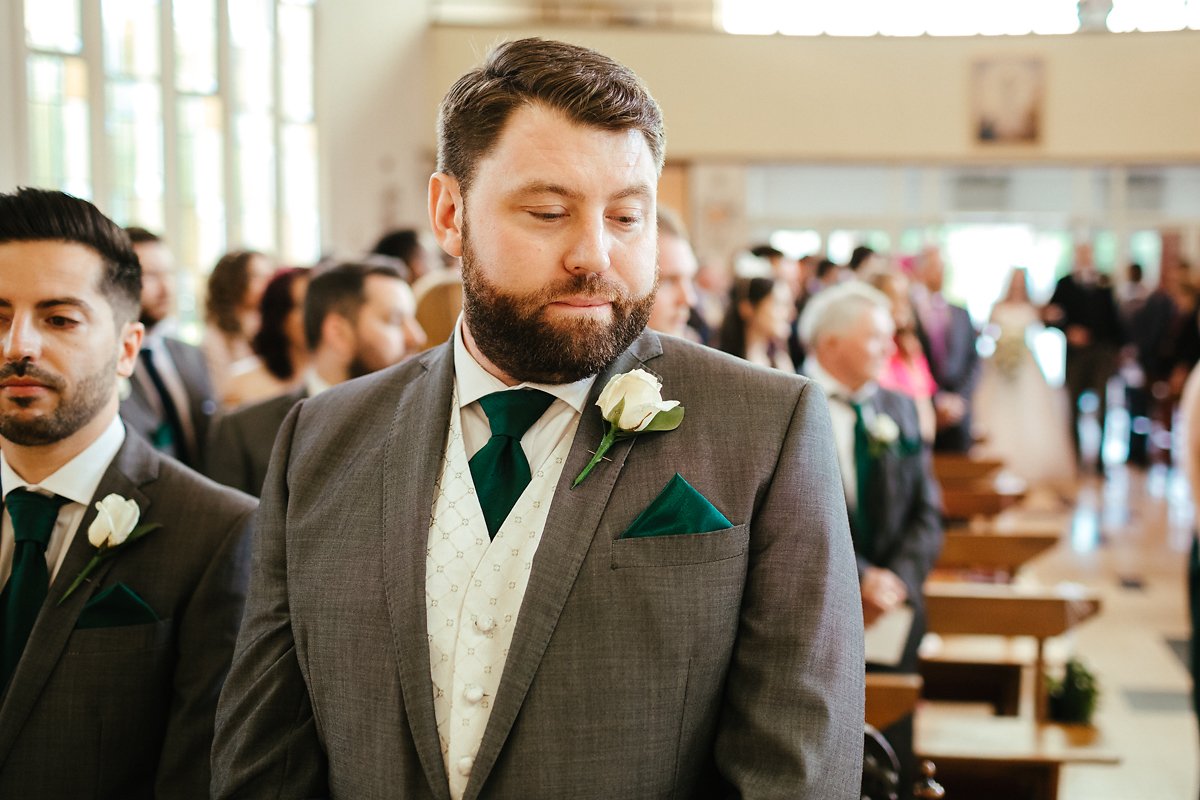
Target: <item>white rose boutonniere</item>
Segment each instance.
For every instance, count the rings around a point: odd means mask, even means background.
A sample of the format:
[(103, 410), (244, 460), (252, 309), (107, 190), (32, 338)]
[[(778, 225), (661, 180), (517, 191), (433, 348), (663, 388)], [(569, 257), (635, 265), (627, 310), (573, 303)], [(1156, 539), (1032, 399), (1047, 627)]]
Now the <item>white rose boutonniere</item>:
[(137, 526), (141, 511), (135, 501), (111, 493), (96, 504), (97, 516), (87, 530), (88, 540), (98, 551), (70, 585), (58, 602), (60, 606), (95, 569), (102, 561), (116, 554), (118, 550), (160, 527), (159, 523)]
[(605, 386), (596, 402), (608, 427), (593, 457), (573, 482), (572, 489), (581, 483), (617, 440), (648, 432), (663, 432), (673, 430), (681, 424), (685, 413), (678, 401), (664, 401), (661, 396), (661, 382), (642, 368), (613, 376)]

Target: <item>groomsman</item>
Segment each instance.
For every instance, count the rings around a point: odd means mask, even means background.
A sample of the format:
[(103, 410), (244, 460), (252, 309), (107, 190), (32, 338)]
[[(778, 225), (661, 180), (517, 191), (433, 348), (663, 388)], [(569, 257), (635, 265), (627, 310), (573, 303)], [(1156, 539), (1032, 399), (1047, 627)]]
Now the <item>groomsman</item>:
[(127, 235), (89, 203), (57, 192), (24, 189), (0, 196), (0, 485), (3, 495), (0, 574), (0, 798), (207, 798), (215, 706), (232, 652), (248, 578), (249, 521), (255, 506), (253, 499), (211, 483), (128, 433), (118, 414), (117, 380), (134, 372), (144, 329), (137, 320), (141, 272)]
[(653, 330), (682, 338), (707, 339), (706, 333), (690, 329), (689, 322), (702, 321), (694, 310), (697, 300), (695, 281), (698, 264), (682, 222), (674, 212), (661, 205), (657, 208), (658, 250), (658, 285), (654, 303), (647, 325)]
[(436, 239), (463, 263), (464, 311), (450, 341), (396, 367), (333, 388), (294, 407), (279, 434), (263, 497), (247, 614), (221, 705), (213, 760), (215, 797), (544, 798), (787, 797), (805, 800), (858, 800), (862, 758), (863, 686), (862, 622), (844, 502), (824, 399), (812, 384), (644, 328), (654, 302), (656, 189), (664, 153), (662, 113), (635, 74), (600, 53), (560, 42), (529, 39), (502, 44), (453, 86), (440, 107), (439, 168), (430, 181), (429, 210)]
[(302, 388), (234, 411), (220, 419), (215, 427), (207, 472), (217, 482), (260, 496), (276, 435), (290, 409), (303, 398), (313, 397), (332, 386), (389, 366), (424, 347), (425, 335), (416, 320), (414, 294), (395, 266), (347, 263), (327, 269), (309, 282), (304, 301), (304, 331), (311, 358)]
[(917, 281), (913, 288), (913, 303), (917, 318), (917, 334), (928, 360), (937, 388), (933, 399), (937, 425), (934, 449), (939, 451), (966, 452), (972, 445), (972, 397), (980, 375), (980, 361), (976, 347), (977, 333), (966, 308), (948, 302), (942, 293), (944, 281), (944, 266), (939, 248), (931, 247), (921, 253), (917, 263)]
[[(940, 551), (943, 538), (938, 487), (932, 473), (930, 455), (922, 443), (916, 408), (911, 398), (880, 388), (877, 382), (894, 350), (890, 300), (883, 293), (857, 280), (826, 289), (809, 301), (800, 321), (800, 332), (809, 354), (803, 371), (823, 388), (831, 399), (830, 410), (855, 550), (865, 623), (870, 626), (884, 615), (906, 605), (913, 610), (913, 623), (898, 663), (868, 666), (886, 671), (917, 672), (917, 650), (924, 632), (923, 584)], [(912, 786), (916, 776), (912, 756), (912, 722), (910, 716), (885, 732), (904, 763), (901, 786)]]
[(205, 359), (200, 349), (174, 337), (174, 295), (175, 265), (171, 252), (159, 236), (143, 228), (132, 227), (127, 229), (142, 270), (142, 283), (140, 320), (146, 329), (134, 374), (129, 378), (129, 394), (121, 400), (120, 412), (126, 424), (160, 450), (197, 469), (202, 465), (210, 420), (217, 406)]

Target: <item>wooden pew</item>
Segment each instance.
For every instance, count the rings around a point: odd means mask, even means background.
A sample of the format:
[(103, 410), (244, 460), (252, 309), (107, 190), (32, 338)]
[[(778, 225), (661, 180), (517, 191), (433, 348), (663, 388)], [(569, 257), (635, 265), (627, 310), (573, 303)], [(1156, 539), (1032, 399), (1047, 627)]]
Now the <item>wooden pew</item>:
[(923, 706), (916, 717), (914, 727), (914, 748), (918, 757), (933, 760), (938, 766), (938, 780), (946, 790), (946, 796), (974, 800), (1057, 800), (1061, 767), (1067, 764), (1116, 764), (1120, 760), (1107, 746), (1098, 730), (1089, 726), (1042, 723), (1023, 717), (999, 718), (956, 713)]
[(1026, 487), (1018, 482), (1007, 481), (1001, 482), (984, 480), (957, 484), (943, 484), (942, 489), (942, 509), (944, 517), (951, 520), (969, 520), (978, 516), (993, 517), (1021, 502), (1026, 496)]
[(921, 693), (922, 681), (920, 676), (910, 674), (872, 673), (866, 674), (866, 708), (865, 721), (877, 729), (883, 730), (913, 712)]
[(947, 453), (934, 453), (933, 458), (933, 468), (935, 476), (943, 486), (952, 484), (971, 483), (992, 478), (1004, 467), (1004, 461), (997, 459), (978, 458), (963, 454)]
[(928, 631), (944, 635), (965, 634), (991, 635), (1004, 637), (1027, 636), (1036, 640), (1033, 676), (1035, 680), (1035, 717), (1040, 721), (1046, 719), (1045, 672), (1045, 643), (1047, 639), (1061, 635), (1099, 612), (1101, 604), (1097, 594), (1081, 587), (1059, 587), (1046, 589), (994, 584), (932, 583), (925, 586)]
[(952, 528), (946, 530), (942, 552), (934, 568), (948, 570), (984, 570), (990, 572), (1000, 572), (1010, 576), (1014, 575), (1020, 567), (1056, 545), (1060, 540), (1060, 534), (1025, 530), (985, 530), (980, 532), (967, 528)]

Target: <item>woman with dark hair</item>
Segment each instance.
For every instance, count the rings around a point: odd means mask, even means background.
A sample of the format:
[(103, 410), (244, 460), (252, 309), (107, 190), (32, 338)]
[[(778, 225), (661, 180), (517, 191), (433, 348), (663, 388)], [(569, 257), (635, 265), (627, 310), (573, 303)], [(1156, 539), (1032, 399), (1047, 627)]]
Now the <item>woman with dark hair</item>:
[(246, 369), (234, 369), (226, 388), (230, 406), (242, 405), (286, 393), (300, 386), (308, 358), (303, 328), (303, 304), (309, 278), (309, 270), (305, 268), (281, 269), (269, 282), (262, 294), (260, 309), (261, 324), (250, 342), (256, 357)]
[(250, 342), (260, 326), (259, 306), (266, 285), (274, 271), (271, 261), (264, 255), (254, 251), (243, 250), (229, 252), (219, 260), (210, 274), (207, 285), (205, 316), (206, 324), (203, 346), (215, 392), (224, 406), (232, 405), (225, 395), (229, 379), (234, 370), (245, 371), (253, 367), (256, 359)]
[(755, 277), (736, 279), (731, 290), (730, 303), (719, 332), (719, 349), (757, 364), (790, 372), (796, 372), (788, 353), (787, 341), (795, 311), (794, 299), (786, 282), (769, 277)]

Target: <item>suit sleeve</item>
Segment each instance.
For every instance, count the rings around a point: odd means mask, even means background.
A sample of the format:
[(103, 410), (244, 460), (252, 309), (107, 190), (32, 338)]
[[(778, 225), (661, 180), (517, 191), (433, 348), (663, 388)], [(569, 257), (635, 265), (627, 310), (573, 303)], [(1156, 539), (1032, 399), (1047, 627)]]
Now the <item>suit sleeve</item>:
[(262, 487), (253, 486), (240, 420), (234, 416), (225, 416), (218, 419), (212, 428), (207, 445), (206, 466), (206, 474), (214, 481), (258, 497)]
[(944, 536), (941, 514), (941, 500), (939, 487), (933, 476), (931, 450), (925, 446), (920, 456), (921, 476), (914, 491), (909, 512), (899, 546), (886, 566), (903, 580), (911, 597), (920, 599), (925, 580), (941, 552)]
[(253, 511), (249, 510), (237, 516), (221, 538), (221, 543), (208, 564), (178, 621), (177, 655), (170, 708), (156, 779), (156, 794), (161, 797), (208, 797), (210, 782), (209, 762), (202, 756), (211, 749), (217, 703), (230, 663), (244, 606), (249, 576), (251, 530)]
[(249, 595), (233, 661), (218, 709), (212, 760), (213, 773), (212, 794), (214, 798), (255, 797), (307, 797), (328, 796), (327, 761), (318, 734), (308, 690), (298, 662), (288, 603), (286, 536), (288, 462), (300, 406), (289, 412), (277, 439), (256, 524)]
[(822, 394), (807, 383), (800, 391), (771, 480), (764, 489), (751, 523), (750, 552), (736, 647), (732, 658), (715, 749), (717, 768), (742, 799), (787, 798), (806, 800), (855, 800), (859, 797), (864, 713), (864, 660), (862, 612), (843, 491), (827, 408)]

